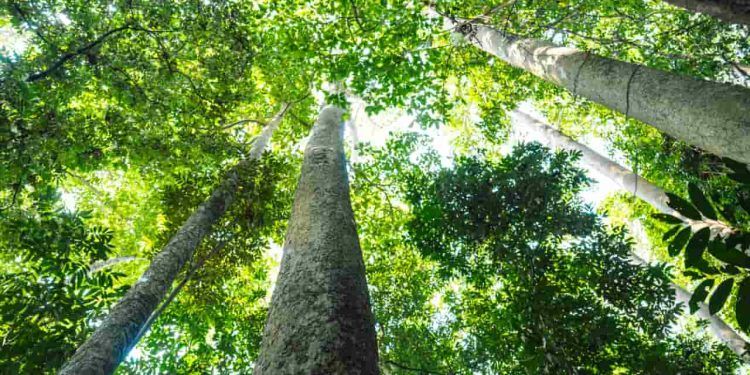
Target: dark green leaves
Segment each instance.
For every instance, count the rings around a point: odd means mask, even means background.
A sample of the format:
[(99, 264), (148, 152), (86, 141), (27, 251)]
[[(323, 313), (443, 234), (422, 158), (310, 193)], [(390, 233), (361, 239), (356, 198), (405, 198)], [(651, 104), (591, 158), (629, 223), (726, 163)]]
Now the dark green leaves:
[(667, 241), (675, 235), (681, 228), (681, 226), (674, 226), (663, 235), (662, 239), (663, 241)]
[(666, 193), (669, 199), (668, 206), (672, 208), (678, 212), (682, 215), (690, 219), (696, 220), (700, 220), (702, 218), (700, 213), (693, 205), (682, 198), (674, 194), (670, 193)]
[(731, 291), (734, 284), (734, 279), (730, 278), (722, 282), (715, 290), (711, 296), (709, 303), (709, 311), (712, 316), (722, 309)]
[(709, 228), (702, 228), (692, 236), (685, 249), (685, 264), (686, 268), (694, 267), (702, 261), (702, 256), (708, 244), (710, 236), (710, 232)]
[(746, 332), (750, 331), (750, 277), (747, 277), (740, 283), (737, 295), (737, 299), (735, 303), (735, 312), (737, 321), (739, 324), (741, 329)]
[(737, 249), (728, 247), (726, 243), (719, 239), (715, 239), (708, 244), (708, 251), (712, 256), (721, 261), (736, 266), (746, 268), (750, 268), (750, 257), (749, 257)]
[(688, 225), (681, 230), (677, 234), (672, 241), (668, 246), (669, 255), (674, 257), (677, 256), (690, 238), (691, 233), (691, 229)]
[(688, 190), (690, 199), (695, 207), (706, 217), (713, 220), (717, 220), (716, 212), (711, 204), (699, 188), (695, 184), (691, 183), (688, 186)]
[(693, 292), (693, 294), (689, 302), (689, 306), (691, 314), (696, 312), (700, 308), (699, 304), (705, 301), (710, 289), (714, 284), (715, 281), (712, 279), (707, 279), (700, 283)]
[(658, 214), (653, 214), (652, 217), (668, 224), (681, 224), (683, 221), (679, 218), (668, 214), (660, 213), (656, 213)]

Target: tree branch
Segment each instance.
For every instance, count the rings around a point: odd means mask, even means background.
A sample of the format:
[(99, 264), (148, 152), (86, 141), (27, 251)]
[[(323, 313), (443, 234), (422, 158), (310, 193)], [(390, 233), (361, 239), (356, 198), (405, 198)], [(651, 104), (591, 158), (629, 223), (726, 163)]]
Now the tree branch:
[(67, 62), (81, 55), (85, 54), (105, 41), (109, 37), (114, 34), (121, 32), (121, 31), (133, 29), (133, 25), (127, 25), (112, 29), (103, 34), (98, 38), (82, 47), (77, 49), (73, 52), (69, 52), (64, 54), (54, 63), (48, 68), (40, 72), (32, 74), (25, 80), (28, 82), (32, 82), (44, 79), (63, 66)]

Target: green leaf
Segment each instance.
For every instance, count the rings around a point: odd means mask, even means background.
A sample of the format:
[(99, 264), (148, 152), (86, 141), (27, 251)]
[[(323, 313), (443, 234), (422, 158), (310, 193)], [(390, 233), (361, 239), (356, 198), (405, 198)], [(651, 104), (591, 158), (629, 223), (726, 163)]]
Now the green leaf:
[(690, 219), (697, 220), (701, 220), (702, 216), (694, 206), (682, 198), (674, 194), (670, 193), (666, 193), (669, 199), (668, 206), (672, 208), (678, 212), (682, 215)]
[(709, 311), (712, 316), (722, 309), (729, 295), (732, 290), (734, 283), (734, 279), (730, 278), (722, 282), (714, 291), (710, 298), (709, 303)]
[(674, 257), (678, 256), (680, 252), (690, 238), (691, 234), (691, 228), (688, 226), (686, 226), (676, 235), (668, 246), (668, 251), (670, 256)]
[(746, 277), (740, 284), (738, 289), (736, 302), (735, 303), (735, 315), (738, 323), (741, 329), (746, 332), (750, 331), (750, 277)]
[(708, 252), (715, 258), (725, 263), (736, 266), (746, 268), (750, 268), (750, 257), (749, 257), (737, 249), (728, 247), (726, 243), (719, 239), (715, 239), (708, 244)]
[(662, 240), (666, 242), (667, 241), (675, 235), (682, 227), (680, 226), (674, 226), (663, 235)]
[(694, 291), (689, 302), (690, 313), (692, 314), (698, 311), (700, 303), (704, 302), (708, 294), (710, 289), (714, 284), (715, 281), (712, 279), (706, 279), (697, 286)]
[(685, 267), (688, 268), (696, 266), (702, 259), (702, 256), (708, 244), (710, 236), (710, 232), (709, 228), (702, 228), (692, 236), (685, 249)]
[(693, 183), (688, 184), (688, 190), (690, 199), (693, 205), (706, 217), (713, 220), (717, 220), (717, 216), (715, 211), (713, 207), (701, 190)]
[(660, 221), (664, 222), (668, 224), (680, 224), (684, 221), (677, 217), (668, 214), (660, 213), (656, 213), (658, 214), (653, 214), (652, 217)]

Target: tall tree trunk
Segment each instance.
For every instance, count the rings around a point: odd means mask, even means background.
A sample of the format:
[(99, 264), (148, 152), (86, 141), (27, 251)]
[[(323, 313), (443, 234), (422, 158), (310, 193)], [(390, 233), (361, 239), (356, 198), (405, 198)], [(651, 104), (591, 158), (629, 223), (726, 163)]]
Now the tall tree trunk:
[[(677, 212), (666, 205), (667, 197), (664, 190), (637, 175), (586, 146), (576, 141), (550, 126), (519, 110), (511, 112), (512, 123), (520, 128), (531, 130), (552, 147), (579, 151), (581, 155), (581, 162), (588, 168), (608, 177), (622, 188), (649, 203), (661, 212), (680, 216)], [(700, 304), (698, 316), (709, 321), (709, 331), (719, 340), (726, 344), (741, 357), (747, 341), (728, 325), (718, 316), (710, 314), (705, 304)], [(676, 301), (684, 303), (686, 308), (691, 296), (690, 292), (672, 282), (672, 286), (676, 292)], [(633, 259), (644, 265), (645, 261), (633, 254)], [(683, 218), (693, 225), (700, 225), (699, 223)]]
[(342, 140), (342, 110), (329, 106), (322, 110), (306, 147), (304, 161), (286, 237), (280, 271), (274, 291), (259, 357), (254, 370), (255, 375), (318, 374), (378, 374), (378, 357), (373, 317), (371, 313), (364, 266), (351, 206)]
[(689, 11), (694, 12), (703, 13), (717, 18), (725, 22), (739, 24), (750, 25), (750, 1), (746, 0), (663, 0), (672, 5), (683, 8)]
[(644, 122), (669, 135), (720, 156), (728, 157), (741, 162), (750, 164), (750, 90), (739, 86), (696, 79), (635, 64), (613, 60), (567, 47), (560, 47), (544, 41), (510, 35), (484, 25), (453, 21), (444, 17), (449, 25), (458, 29), (472, 44), (514, 66), (525, 70), (545, 80), (569, 90), (573, 93)]
[(59, 372), (63, 375), (111, 374), (135, 344), (140, 329), (162, 300), (185, 263), (189, 260), (202, 240), (233, 202), (240, 182), (240, 170), (259, 159), (271, 136), (280, 123), (290, 104), (285, 104), (282, 109), (266, 127), (255, 141), (247, 158), (228, 171), (224, 179), (207, 200), (200, 205), (173, 236), (161, 252), (156, 255), (145, 272), (120, 301), (115, 305), (101, 324), (87, 341), (81, 345)]

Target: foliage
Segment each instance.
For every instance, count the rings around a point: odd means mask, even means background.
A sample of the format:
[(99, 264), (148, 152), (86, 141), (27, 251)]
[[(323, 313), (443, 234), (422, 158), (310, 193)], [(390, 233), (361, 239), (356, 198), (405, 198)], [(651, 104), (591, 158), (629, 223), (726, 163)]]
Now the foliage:
[[(262, 162), (245, 171), (240, 198), (194, 256), (192, 266), (207, 258), (121, 368), (122, 373), (249, 373), (258, 347), (275, 262), (270, 255), (282, 241), (300, 163), (300, 142), (310, 129), (320, 99), (345, 105), (348, 96), (365, 100), (369, 114), (395, 108), (413, 115), (418, 126), (450, 128), (462, 133), (453, 167), (444, 167), (424, 136), (392, 136), (384, 149), (362, 148), (368, 161), (352, 166), (352, 193), (377, 322), (382, 369), (395, 373), (509, 373), (547, 371), (729, 373), (738, 364), (732, 353), (697, 336), (670, 334), (665, 327), (675, 319), (663, 267), (636, 268), (625, 261), (631, 246), (623, 232), (601, 230), (602, 223), (578, 197), (589, 179), (573, 165), (578, 155), (548, 152), (538, 145), (524, 145), (501, 159), (497, 150), (510, 133), (507, 111), (526, 101), (534, 103), (567, 133), (602, 135), (643, 176), (682, 197), (694, 195), (693, 182), (719, 214), (735, 207), (733, 227), (748, 229), (747, 191), (728, 179), (722, 161), (643, 125), (564, 92), (520, 70), (511, 68), (457, 39), (426, 13), (423, 1), (152, 1), (8, 0), (0, 6), (0, 38), (6, 30), (23, 42), (16, 50), (0, 46), (0, 248), (2, 283), (0, 335), (4, 336), (0, 372), (26, 373), (53, 372), (85, 337), (125, 288), (138, 279), (149, 260), (220, 180), (224, 171), (244, 157), (254, 136), (283, 103), (293, 103)], [(450, 1), (436, 4), (442, 13), (481, 20), (514, 34), (543, 38), (606, 56), (705, 79), (746, 84), (750, 53), (748, 30), (650, 0)], [(737, 275), (714, 275), (712, 311), (727, 303), (744, 308), (744, 266)], [(648, 209), (635, 203), (612, 213), (613, 217), (631, 209), (652, 234), (665, 231), (664, 225), (644, 216)], [(93, 273), (87, 271), (92, 262), (126, 256), (138, 259)], [(685, 207), (707, 214), (709, 205), (687, 202)], [(708, 261), (722, 267), (726, 256)], [(660, 233), (653, 252), (662, 252)], [(681, 235), (686, 244), (695, 237), (687, 232)], [(63, 193), (64, 209), (53, 193)], [(24, 289), (32, 298), (17, 298)]]
[(92, 271), (91, 266), (97, 262), (107, 260), (112, 253), (111, 241), (112, 235), (108, 229), (86, 224), (86, 213), (66, 211), (60, 208), (59, 197), (51, 190), (41, 194), (33, 211), (11, 212), (2, 216), (3, 223), (0, 246), (3, 262), (0, 274), (0, 331), (1, 341), (0, 373), (47, 373), (59, 367), (92, 331), (92, 323), (101, 318), (111, 304), (121, 297), (126, 287), (113, 287), (120, 275), (107, 269)]
[[(727, 206), (717, 206), (716, 202), (712, 203), (698, 186), (691, 183), (688, 187), (690, 201), (673, 194), (668, 194), (669, 200), (668, 205), (682, 216), (658, 215), (654, 217), (674, 226), (664, 234), (663, 239), (669, 242), (669, 255), (675, 257), (683, 254), (685, 269), (683, 273), (692, 279), (700, 282), (696, 288), (690, 301), (691, 312), (697, 310), (699, 303), (703, 303), (709, 295), (708, 304), (711, 315), (718, 313), (733, 296), (735, 316), (740, 328), (746, 332), (750, 332), (750, 319), (747, 311), (750, 300), (750, 276), (747, 271), (750, 267), (750, 258), (747, 254), (750, 247), (750, 235), (737, 219), (737, 211), (750, 208), (746, 196), (740, 192), (737, 199), (743, 204), (738, 208)], [(743, 183), (745, 190), (749, 185), (747, 166), (727, 160), (728, 165), (735, 171), (729, 176)], [(706, 251), (711, 257), (704, 258)]]
[[(572, 164), (576, 156), (564, 152), (552, 153), (538, 145), (519, 145), (501, 161), (495, 163), (472, 159), (459, 160), (453, 168), (436, 172), (423, 184), (416, 184), (410, 191), (409, 200), (414, 206), (414, 217), (409, 226), (409, 236), (425, 255), (438, 261), (444, 269), (466, 276), (470, 290), (455, 297), (458, 306), (451, 312), (460, 319), (483, 323), (466, 327), (471, 350), (490, 358), (484, 365), (484, 371), (495, 372), (567, 373), (573, 371), (607, 373), (622, 369), (652, 373), (678, 373), (691, 366), (698, 366), (705, 373), (730, 371), (738, 364), (725, 348), (717, 347), (698, 356), (691, 363), (669, 359), (675, 353), (664, 348), (673, 345), (676, 352), (690, 343), (667, 335), (668, 326), (675, 321), (680, 308), (675, 305), (667, 268), (659, 266), (640, 267), (627, 261), (632, 247), (622, 231), (603, 232), (599, 222), (575, 195), (589, 181)], [(716, 368), (708, 368), (704, 363), (714, 356), (728, 359)]]

